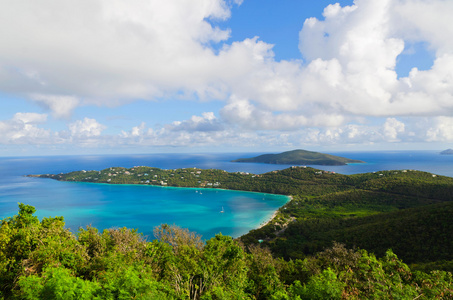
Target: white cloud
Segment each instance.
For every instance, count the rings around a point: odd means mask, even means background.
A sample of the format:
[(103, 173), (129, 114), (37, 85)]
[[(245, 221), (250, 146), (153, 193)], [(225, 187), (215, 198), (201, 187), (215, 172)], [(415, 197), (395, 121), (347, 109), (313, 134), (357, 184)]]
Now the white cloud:
[[(24, 6), (20, 2), (8, 3), (0, 13), (0, 19), (6, 29), (0, 33), (4, 46), (0, 51), (0, 88), (4, 91), (31, 94), (33, 98), (52, 110), (57, 117), (68, 117), (75, 107), (82, 104), (114, 105), (137, 99), (153, 99), (181, 91), (189, 95), (194, 93), (204, 99), (228, 99), (231, 94), (255, 103), (256, 109), (263, 112), (290, 111), (295, 121), (288, 122), (290, 127), (304, 117), (323, 114), (382, 116), (437, 114), (443, 109), (452, 109), (451, 88), (451, 64), (453, 32), (448, 20), (453, 10), (452, 5), (445, 1), (397, 0), (356, 0), (352, 6), (328, 5), (323, 12), (324, 20), (307, 19), (300, 33), (300, 50), (307, 61), (275, 62), (271, 46), (255, 37), (227, 45), (217, 55), (206, 43), (228, 40), (230, 32), (212, 26), (208, 19), (229, 19), (231, 2), (216, 0), (173, 1), (169, 2), (141, 0), (127, 3), (117, 0), (73, 1), (59, 3), (48, 1), (37, 3), (30, 1)], [(404, 50), (404, 40), (427, 41), (437, 54), (436, 65), (432, 70), (412, 73), (410, 78), (398, 80), (395, 70), (397, 56)], [(412, 106), (408, 98), (424, 99)]]
[(25, 124), (34, 124), (45, 123), (47, 120), (47, 114), (29, 113), (21, 113), (19, 112), (14, 115), (13, 121), (23, 122)]
[(453, 29), (450, 25), (449, 21), (453, 10), (453, 2), (449, 1), (437, 0), (428, 1), (424, 0), (413, 0), (409, 1), (398, 1), (396, 5), (392, 8), (394, 27), (396, 33), (406, 39), (412, 41), (423, 41), (428, 43), (431, 49), (436, 51), (438, 58), (445, 54), (451, 54), (453, 47), (453, 40), (447, 37), (453, 36)]
[[(215, 71), (210, 65), (218, 66), (213, 52), (205, 43), (223, 41), (229, 37), (229, 30), (222, 30), (209, 24), (208, 19), (227, 19), (230, 14), (229, 6), (222, 0), (165, 1), (151, 0), (141, 0), (132, 2), (96, 0), (72, 0), (63, 2), (45, 1), (7, 2), (3, 3), (0, 13), (0, 27), (6, 29), (0, 31), (3, 46), (0, 50), (0, 90), (12, 93), (38, 95), (32, 97), (48, 106), (56, 115), (65, 117), (78, 104), (86, 103), (107, 105), (137, 98), (148, 99), (183, 90), (206, 92), (210, 85), (209, 79)], [(66, 107), (60, 107), (55, 97), (75, 97)], [(83, 100), (76, 104), (75, 99)]]
[(47, 144), (53, 142), (52, 135), (50, 131), (38, 127), (37, 124), (44, 123), (47, 119), (47, 115), (43, 114), (29, 113), (16, 113), (11, 120), (0, 121), (0, 143), (5, 144), (38, 144), (43, 143)]
[[(224, 148), (233, 147), (249, 148), (290, 147), (322, 146), (347, 145), (355, 145), (403, 142), (407, 143), (416, 142), (425, 142), (430, 140), (430, 132), (434, 129), (427, 129), (426, 124), (420, 126), (416, 118), (402, 121), (394, 118), (388, 118), (380, 122), (376, 121), (376, 125), (364, 124), (348, 124), (340, 126), (326, 128), (322, 126), (282, 132), (269, 130), (244, 130), (245, 125), (240, 126), (224, 123), (221, 130), (195, 130), (193, 124), (197, 122), (203, 122), (208, 119), (222, 122), (209, 112), (202, 117), (193, 116), (190, 120), (179, 121), (156, 129), (147, 128), (143, 123), (139, 126), (133, 128), (128, 132), (124, 132), (115, 138), (117, 144), (123, 145), (190, 147), (203, 147), (211, 145)], [(445, 124), (444, 128), (449, 127)], [(180, 126), (185, 129), (178, 128)]]
[[(173, 123), (157, 128), (148, 128), (144, 122), (118, 134), (102, 134), (106, 127), (95, 120), (87, 118), (73, 122), (69, 126), (69, 131), (54, 132), (37, 126), (46, 120), (46, 116), (32, 113), (18, 113), (10, 120), (0, 121), (0, 143), (5, 144), (15, 144), (55, 145), (70, 147), (71, 151), (82, 148), (115, 149), (145, 147), (184, 147), (188, 148), (213, 147), (226, 149), (239, 147), (243, 149), (272, 148), (280, 148), (325, 147), (343, 145), (357, 146), (357, 145), (401, 142), (405, 143), (420, 142), (453, 142), (453, 117), (441, 117), (433, 119), (427, 118), (422, 122), (417, 118), (408, 118), (404, 120), (389, 118), (373, 125), (367, 124), (348, 124), (341, 126), (327, 128), (320, 126), (282, 132), (269, 130), (245, 130), (239, 126), (225, 123), (211, 112), (198, 116), (194, 116), (190, 119)], [(196, 127), (202, 124), (207, 127), (211, 121), (222, 127), (217, 130), (208, 130)]]
[(50, 95), (36, 94), (31, 95), (31, 99), (37, 102), (52, 111), (54, 116), (58, 118), (69, 118), (74, 108), (78, 106), (80, 102), (77, 98), (70, 96)]
[(397, 76), (394, 70), (396, 63), (396, 57), (405, 49), (403, 40), (393, 37), (388, 16), (394, 1), (367, 1), (357, 0), (353, 6), (341, 8), (338, 4), (328, 6), (324, 12), (325, 20), (308, 19), (300, 33), (300, 49), (302, 53), (309, 61), (305, 74), (306, 78), (304, 85), (310, 93), (306, 95), (308, 101), (322, 102), (315, 97), (319, 96), (324, 99), (328, 99), (327, 107), (347, 114), (364, 115), (386, 115), (391, 114), (391, 99), (397, 85)]
[[(338, 4), (328, 6), (324, 12), (325, 20), (307, 19), (300, 33), (300, 50), (307, 60), (304, 64), (300, 61), (274, 61), (272, 49), (256, 39), (234, 44), (227, 54), (246, 49), (252, 53), (261, 48), (261, 55), (250, 56), (249, 63), (242, 63), (250, 69), (247, 73), (237, 75), (236, 81), (230, 81), (232, 95), (221, 112), (222, 117), (230, 123), (235, 123), (249, 129), (278, 130), (296, 130), (301, 128), (342, 126), (358, 118), (373, 117), (435, 116), (453, 110), (453, 84), (452, 47), (436, 46), (444, 49), (443, 54), (436, 59), (432, 70), (422, 71), (413, 70), (408, 78), (398, 79), (395, 69), (398, 55), (402, 53), (407, 35), (399, 31), (398, 25), (406, 22), (400, 20), (402, 15), (399, 8), (412, 1), (387, 0), (383, 1), (356, 0), (353, 6), (342, 7)], [(453, 34), (442, 30), (443, 21), (438, 23), (437, 30), (453, 39)], [(430, 8), (432, 15), (440, 3), (436, 3)], [(411, 25), (416, 29), (424, 24), (420, 23)]]
[(144, 122), (142, 122), (139, 126), (133, 127), (131, 131), (131, 136), (138, 136), (142, 135), (143, 131), (144, 131), (145, 127), (146, 126)]
[[(126, 2), (117, 0), (15, 1), (0, 0), (0, 36), (2, 43), (0, 50), (0, 91), (27, 97), (52, 112), (53, 117), (68, 119), (75, 108), (81, 105), (119, 105), (138, 99), (153, 100), (177, 95), (206, 101), (213, 99), (226, 101), (224, 107), (218, 112), (206, 113), (154, 129), (147, 128), (145, 122), (116, 136), (103, 136), (106, 127), (93, 119), (86, 118), (69, 124), (69, 133), (58, 132), (53, 134), (66, 141), (88, 139), (120, 144), (179, 145), (225, 141), (241, 144), (246, 140), (255, 146), (265, 140), (275, 144), (288, 144), (292, 140), (321, 143), (397, 142), (426, 139), (436, 141), (450, 140), (449, 116), (453, 111), (453, 30), (449, 20), (453, 12), (453, 2), (440, 0), (355, 0), (352, 6), (329, 5), (325, 8), (322, 20), (311, 18), (306, 20), (299, 34), (299, 49), (304, 60), (276, 61), (271, 45), (254, 37), (229, 43), (230, 30), (216, 28), (209, 20), (227, 20), (230, 16), (231, 5), (240, 5), (242, 1), (205, 0), (175, 1), (141, 0)], [(398, 78), (395, 68), (399, 56), (408, 42), (424, 42), (435, 55), (432, 68), (424, 71), (414, 68), (406, 78)], [(37, 125), (46, 121), (43, 115), (27, 114), (0, 123), (3, 129), (7, 127), (21, 137), (53, 135)], [(430, 118), (425, 128), (417, 126), (416, 118)], [(379, 125), (365, 125), (370, 118), (379, 118)], [(212, 50), (209, 43), (223, 43), (219, 51)], [(12, 135), (5, 140), (12, 141)]]
[(147, 129), (146, 124), (147, 123), (143, 122), (138, 126), (134, 126), (129, 132), (122, 131), (120, 134), (120, 137), (123, 138), (129, 138), (140, 137), (146, 134), (148, 135), (152, 134), (152, 129)]
[(102, 131), (106, 129), (106, 126), (103, 125), (99, 123), (94, 119), (86, 118), (82, 119), (84, 120), (78, 120), (68, 125), (72, 137), (79, 138), (89, 138), (96, 137), (100, 136)]
[(387, 118), (386, 122), (385, 122), (383, 130), (384, 130), (384, 135), (388, 140), (389, 141), (393, 142), (395, 141), (399, 141), (398, 136), (399, 133), (404, 133), (405, 129), (405, 124), (401, 122), (394, 118)]
[(436, 141), (447, 142), (453, 142), (453, 117), (438, 117), (433, 120), (433, 124), (432, 125), (427, 131), (426, 136), (426, 140), (430, 142)]
[[(267, 130), (296, 130), (304, 127), (311, 126), (333, 127), (342, 125), (344, 121), (344, 117), (338, 114), (323, 112), (320, 110), (313, 110), (311, 115), (306, 116), (301, 112), (293, 111), (295, 112), (287, 112), (275, 113), (262, 107), (257, 106), (245, 99), (241, 99), (233, 95), (230, 99), (229, 102), (220, 112), (224, 120), (231, 124), (235, 124), (239, 125), (245, 129), (254, 130), (258, 130), (262, 129)], [(316, 115), (312, 113), (316, 111)]]
[(176, 121), (171, 124), (167, 126), (167, 129), (171, 131), (187, 131), (191, 132), (196, 131), (204, 132), (209, 131), (219, 131), (223, 129), (223, 125), (218, 121), (213, 112), (206, 112), (202, 114), (202, 117), (198, 116), (192, 116), (190, 120), (180, 121)]

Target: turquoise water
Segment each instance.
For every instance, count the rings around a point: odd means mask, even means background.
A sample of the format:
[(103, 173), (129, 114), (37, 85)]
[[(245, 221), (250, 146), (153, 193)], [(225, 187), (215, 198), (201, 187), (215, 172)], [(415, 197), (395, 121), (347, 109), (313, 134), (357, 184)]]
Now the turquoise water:
[[(153, 228), (161, 223), (174, 224), (195, 231), (205, 237), (211, 237), (218, 233), (226, 234), (235, 237), (239, 236), (251, 230), (270, 217), (276, 209), (285, 204), (289, 200), (285, 196), (256, 193), (210, 189), (177, 188), (146, 186), (73, 183), (59, 182), (59, 189), (64, 189), (64, 194), (68, 195), (66, 191), (70, 190), (71, 195), (77, 195), (70, 201), (66, 198), (59, 202), (60, 206), (58, 212), (65, 216), (67, 220), (77, 220), (77, 222), (72, 222), (68, 225), (73, 228), (90, 224), (99, 228), (125, 227), (132, 228), (137, 228), (146, 235), (151, 236)], [(51, 205), (43, 209), (41, 214), (45, 215), (55, 211), (55, 207)], [(223, 209), (224, 213), (219, 212)]]
[[(36, 206), (38, 218), (53, 216), (64, 216), (68, 227), (73, 231), (90, 224), (100, 229), (116, 227), (136, 228), (145, 235), (151, 237), (153, 228), (163, 223), (173, 224), (190, 229), (208, 238), (220, 233), (237, 237), (255, 228), (269, 219), (273, 212), (289, 200), (285, 196), (213, 189), (194, 189), (125, 185), (117, 185), (59, 182), (54, 180), (23, 177), (23, 175), (68, 172), (76, 170), (99, 170), (114, 166), (129, 167), (143, 165), (167, 169), (197, 167), (206, 169), (213, 168), (225, 170), (230, 172), (241, 171), (259, 174), (289, 167), (288, 165), (275, 165), (229, 162), (240, 157), (249, 157), (261, 154), (239, 153), (228, 154), (167, 154), (100, 156), (5, 157), (0, 158), (0, 219), (17, 214), (18, 202)], [(345, 166), (313, 166), (316, 168), (349, 174), (401, 169), (412, 169), (426, 171), (441, 175), (453, 176), (453, 156), (440, 155), (434, 151), (395, 151), (391, 152), (362, 152), (330, 153), (364, 161), (366, 164), (353, 164)], [(225, 212), (221, 214), (222, 206)]]
[[(75, 232), (80, 227), (91, 225), (100, 229), (119, 227), (125, 227), (137, 229), (146, 236), (153, 238), (153, 228), (163, 223), (174, 224), (198, 233), (207, 239), (218, 233), (237, 237), (246, 233), (268, 220), (275, 211), (289, 200), (287, 196), (258, 193), (212, 189), (179, 188), (133, 185), (120, 185), (62, 182), (49, 179), (31, 178), (21, 176), (27, 174), (67, 172), (71, 169), (93, 169), (89, 163), (83, 163), (73, 158), (62, 159), (49, 157), (42, 158), (0, 158), (0, 219), (17, 214), (18, 202), (35, 206), (37, 210), (36, 215), (40, 218), (52, 216), (64, 216), (68, 228)], [(95, 160), (89, 160), (97, 165), (106, 158)], [(219, 212), (223, 209), (224, 213)]]

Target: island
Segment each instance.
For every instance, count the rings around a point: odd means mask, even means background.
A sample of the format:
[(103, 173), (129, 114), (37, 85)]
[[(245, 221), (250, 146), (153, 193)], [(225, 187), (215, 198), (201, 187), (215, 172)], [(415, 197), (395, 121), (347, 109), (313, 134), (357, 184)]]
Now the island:
[(298, 149), (277, 154), (266, 154), (255, 157), (249, 158), (241, 158), (231, 161), (234, 162), (259, 163), (276, 164), (299, 165), (345, 165), (351, 163), (364, 163), (363, 161), (357, 160), (316, 152)]
[(453, 149), (448, 149), (446, 150), (445, 150), (439, 153), (442, 155), (453, 155)]

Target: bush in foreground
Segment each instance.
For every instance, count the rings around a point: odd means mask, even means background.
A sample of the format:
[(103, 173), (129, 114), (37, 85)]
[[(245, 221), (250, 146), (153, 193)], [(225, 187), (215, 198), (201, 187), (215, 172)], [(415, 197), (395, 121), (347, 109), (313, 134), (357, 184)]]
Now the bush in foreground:
[(255, 246), (247, 248), (228, 236), (218, 235), (205, 242), (196, 234), (175, 226), (161, 225), (155, 229), (155, 241), (147, 241), (136, 231), (124, 228), (99, 231), (94, 227), (81, 228), (76, 236), (65, 228), (63, 217), (45, 218), (40, 221), (34, 215), (35, 207), (19, 204), (19, 214), (2, 220), (0, 230), (0, 298), (9, 299), (414, 299), (453, 299), (453, 279), (451, 273), (438, 271), (428, 273), (412, 272), (390, 249), (383, 258), (378, 258), (364, 250), (350, 250), (339, 244), (312, 257), (288, 261), (273, 257), (268, 249)]

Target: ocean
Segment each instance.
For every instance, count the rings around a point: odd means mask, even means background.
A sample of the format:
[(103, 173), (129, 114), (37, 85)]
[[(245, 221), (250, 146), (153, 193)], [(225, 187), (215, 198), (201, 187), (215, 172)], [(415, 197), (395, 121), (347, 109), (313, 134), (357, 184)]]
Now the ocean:
[[(221, 169), (230, 172), (242, 171), (258, 174), (290, 167), (289, 165), (275, 165), (248, 163), (232, 163), (233, 159), (256, 156), (263, 153), (217, 153), (213, 154), (163, 154), (117, 155), (52, 156), (30, 157), (0, 157), (0, 218), (10, 217), (18, 213), (18, 203), (33, 205), (37, 210), (36, 215), (40, 218), (52, 216), (64, 216), (67, 227), (76, 232), (78, 228), (91, 225), (100, 229), (124, 227), (136, 229), (147, 237), (153, 238), (153, 228), (164, 223), (190, 229), (208, 239), (218, 233), (235, 237), (242, 235), (266, 222), (276, 210), (288, 201), (288, 197), (280, 195), (211, 189), (157, 187), (149, 186), (96, 184), (86, 183), (60, 182), (49, 179), (23, 177), (30, 174), (64, 173), (77, 170), (99, 170), (111, 167), (151, 166), (165, 169), (186, 168)], [(344, 166), (312, 166), (319, 169), (333, 171), (343, 174), (351, 174), (392, 170), (408, 169), (425, 171), (440, 175), (453, 177), (453, 155), (441, 155), (435, 151), (382, 151), (380, 152), (331, 152), (330, 154), (366, 161), (364, 164), (352, 164)]]

